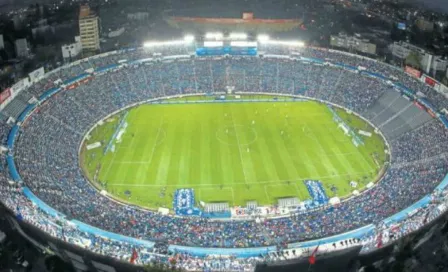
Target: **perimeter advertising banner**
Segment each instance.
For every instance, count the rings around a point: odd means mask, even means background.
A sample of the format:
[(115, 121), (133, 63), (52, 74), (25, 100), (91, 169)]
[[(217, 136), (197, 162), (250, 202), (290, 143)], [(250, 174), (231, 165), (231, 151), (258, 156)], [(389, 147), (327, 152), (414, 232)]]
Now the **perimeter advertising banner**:
[(12, 89), (8, 88), (6, 89), (2, 92), (0, 94), (0, 105), (11, 96), (11, 90)]
[(412, 76), (416, 78), (420, 78), (422, 74), (421, 71), (420, 71), (409, 66), (406, 66), (405, 68), (405, 72)]
[(25, 78), (19, 81), (11, 87), (11, 92), (14, 96), (16, 95), (24, 89), (30, 85), (30, 83), (29, 78)]
[(414, 103), (415, 107), (416, 105), (419, 109), (424, 110), (426, 110), (424, 106), (423, 106), (419, 103), (416, 101)]
[(30, 73), (29, 72), (29, 77), (31, 82), (36, 82), (41, 79), (44, 75), (45, 74), (44, 67), (40, 67), (42, 68), (37, 69)]
[(425, 79), (425, 83), (430, 86), (433, 87), (435, 87), (436, 83), (436, 81), (430, 77), (426, 76)]

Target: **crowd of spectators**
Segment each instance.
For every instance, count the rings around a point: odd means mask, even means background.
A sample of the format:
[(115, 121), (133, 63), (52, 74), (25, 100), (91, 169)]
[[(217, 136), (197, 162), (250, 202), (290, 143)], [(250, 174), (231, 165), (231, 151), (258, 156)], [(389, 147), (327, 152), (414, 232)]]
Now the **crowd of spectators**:
[[(218, 58), (186, 58), (181, 60), (155, 61), (142, 64), (120, 65), (120, 69), (95, 76), (73, 90), (60, 92), (39, 107), (22, 126), (19, 138), (13, 151), (17, 166), (24, 183), (42, 200), (67, 216), (108, 231), (151, 241), (162, 241), (169, 244), (203, 247), (256, 247), (272, 245), (282, 247), (289, 243), (320, 238), (348, 231), (370, 224), (377, 224), (432, 192), (437, 185), (448, 173), (447, 129), (434, 120), (419, 129), (409, 131), (391, 142), (392, 164), (380, 183), (359, 196), (334, 206), (282, 218), (269, 219), (259, 223), (253, 220), (235, 221), (215, 221), (202, 218), (181, 218), (133, 208), (121, 205), (98, 193), (85, 179), (78, 165), (78, 148), (87, 130), (106, 115), (128, 105), (153, 98), (194, 93), (225, 92), (228, 86), (234, 86), (237, 91), (299, 94), (336, 103), (361, 114), (371, 106), (384, 92), (389, 91), (391, 87), (378, 79), (344, 69), (323, 65), (314, 65), (290, 59), (244, 57)], [(117, 63), (122, 60), (156, 57), (153, 53), (140, 49), (128, 54), (122, 53), (83, 61), (66, 69), (60, 69), (26, 91), (37, 97), (46, 89), (56, 86), (56, 79), (66, 80), (88, 69)], [(62, 232), (52, 224), (45, 225), (40, 219), (38, 224), (53, 235), (65, 239), (83, 238), (75, 241), (99, 253), (114, 252), (112, 256), (125, 259), (132, 253), (132, 245), (83, 234), (68, 225), (61, 228), (71, 230)], [(402, 79), (404, 85), (420, 91), (424, 86), (408, 79), (401, 71), (383, 64), (325, 50), (303, 49), (300, 54), (357, 67), (362, 66), (375, 72)], [(42, 212), (24, 208), (33, 205), (16, 189), (12, 190), (3, 185), (0, 192), (3, 201), (14, 210), (18, 205), (34, 215), (23, 212), (24, 219), (32, 221), (37, 216), (45, 216)], [(179, 255), (175, 256), (184, 267), (194, 266), (200, 263), (204, 266), (232, 268), (243, 264), (252, 267), (255, 261), (221, 260), (195, 261), (193, 257)], [(166, 257), (141, 248), (141, 252), (149, 252), (144, 262), (153, 260), (166, 261)], [(162, 54), (187, 54), (185, 47)], [(8, 129), (0, 129), (4, 137)]]

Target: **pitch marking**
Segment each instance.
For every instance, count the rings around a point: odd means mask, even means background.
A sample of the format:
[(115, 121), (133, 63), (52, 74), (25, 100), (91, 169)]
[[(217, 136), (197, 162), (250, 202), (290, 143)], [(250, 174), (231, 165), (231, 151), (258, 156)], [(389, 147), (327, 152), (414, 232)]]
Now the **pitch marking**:
[[(229, 183), (225, 185), (229, 185), (227, 186), (234, 185), (258, 184), (262, 185), (263, 184), (265, 184), (283, 182), (291, 181), (291, 182), (307, 180), (308, 179), (314, 179), (321, 180), (327, 178), (340, 177), (349, 176), (355, 174), (368, 174), (377, 171), (369, 171), (367, 172), (353, 172), (345, 174), (341, 174), (322, 176), (307, 177), (301, 178), (281, 180), (273, 180), (254, 182), (245, 182)], [(163, 186), (170, 187), (177, 187), (180, 185), (176, 184), (171, 185), (169, 184), (162, 185), (148, 184), (139, 184), (117, 183), (108, 183), (111, 185), (121, 186), (144, 187), (159, 187)], [(219, 186), (219, 184), (218, 184), (212, 183), (214, 184), (206, 184), (196, 185), (193, 187), (214, 186)], [(147, 182), (152, 182), (150, 181), (144, 181)]]

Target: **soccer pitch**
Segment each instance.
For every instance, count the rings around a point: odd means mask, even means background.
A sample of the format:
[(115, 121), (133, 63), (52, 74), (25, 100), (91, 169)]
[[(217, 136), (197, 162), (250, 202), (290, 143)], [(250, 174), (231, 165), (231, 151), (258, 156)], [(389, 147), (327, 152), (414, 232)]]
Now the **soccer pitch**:
[[(89, 179), (116, 197), (127, 202), (149, 208), (165, 207), (172, 208), (172, 197), (175, 189), (194, 187), (197, 201), (212, 202), (229, 202), (230, 206), (239, 205), (245, 206), (246, 201), (254, 200), (262, 205), (275, 204), (279, 197), (297, 197), (301, 200), (309, 200), (310, 196), (303, 181), (307, 179), (321, 180), (328, 197), (346, 197), (355, 189), (350, 186), (351, 180), (358, 183), (357, 190), (362, 190), (367, 183), (375, 180), (386, 159), (384, 142), (380, 136), (374, 133), (372, 128), (361, 119), (342, 110), (336, 112), (353, 128), (372, 132), (372, 137), (363, 137), (365, 144), (357, 148), (338, 126), (326, 105), (311, 101), (273, 101), (269, 102), (241, 102), (184, 104), (145, 104), (113, 116), (92, 131), (81, 152), (81, 165)], [(101, 147), (87, 151), (86, 145), (101, 141)], [(124, 124), (125, 129), (117, 135), (118, 123)], [(205, 97), (192, 97), (188, 100), (201, 99)], [(109, 151), (103, 152), (110, 141)]]

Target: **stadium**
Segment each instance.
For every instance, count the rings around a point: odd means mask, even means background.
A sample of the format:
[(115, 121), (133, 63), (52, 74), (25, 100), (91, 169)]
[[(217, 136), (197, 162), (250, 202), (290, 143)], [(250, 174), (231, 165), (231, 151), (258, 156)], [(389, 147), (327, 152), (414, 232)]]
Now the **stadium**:
[(338, 267), (333, 261), (342, 262), (341, 267), (387, 248), (433, 224), (446, 213), (448, 173), (448, 121), (442, 110), (448, 107), (448, 101), (437, 89), (441, 88), (439, 83), (417, 80), (398, 68), (367, 58), (339, 51), (309, 47), (302, 42), (275, 40), (263, 35), (250, 39), (244, 34), (209, 33), (203, 37), (187, 36), (180, 40), (147, 42), (140, 48), (131, 48), (105, 53), (74, 62), (47, 73), (35, 73), (8, 89), (8, 97), (2, 97), (1, 125), (2, 159), (5, 171), (1, 178), (0, 200), (23, 231), (73, 263), (81, 271), (137, 271), (138, 267), (157, 263), (188, 271), (276, 271), (278, 265), (293, 265)]

